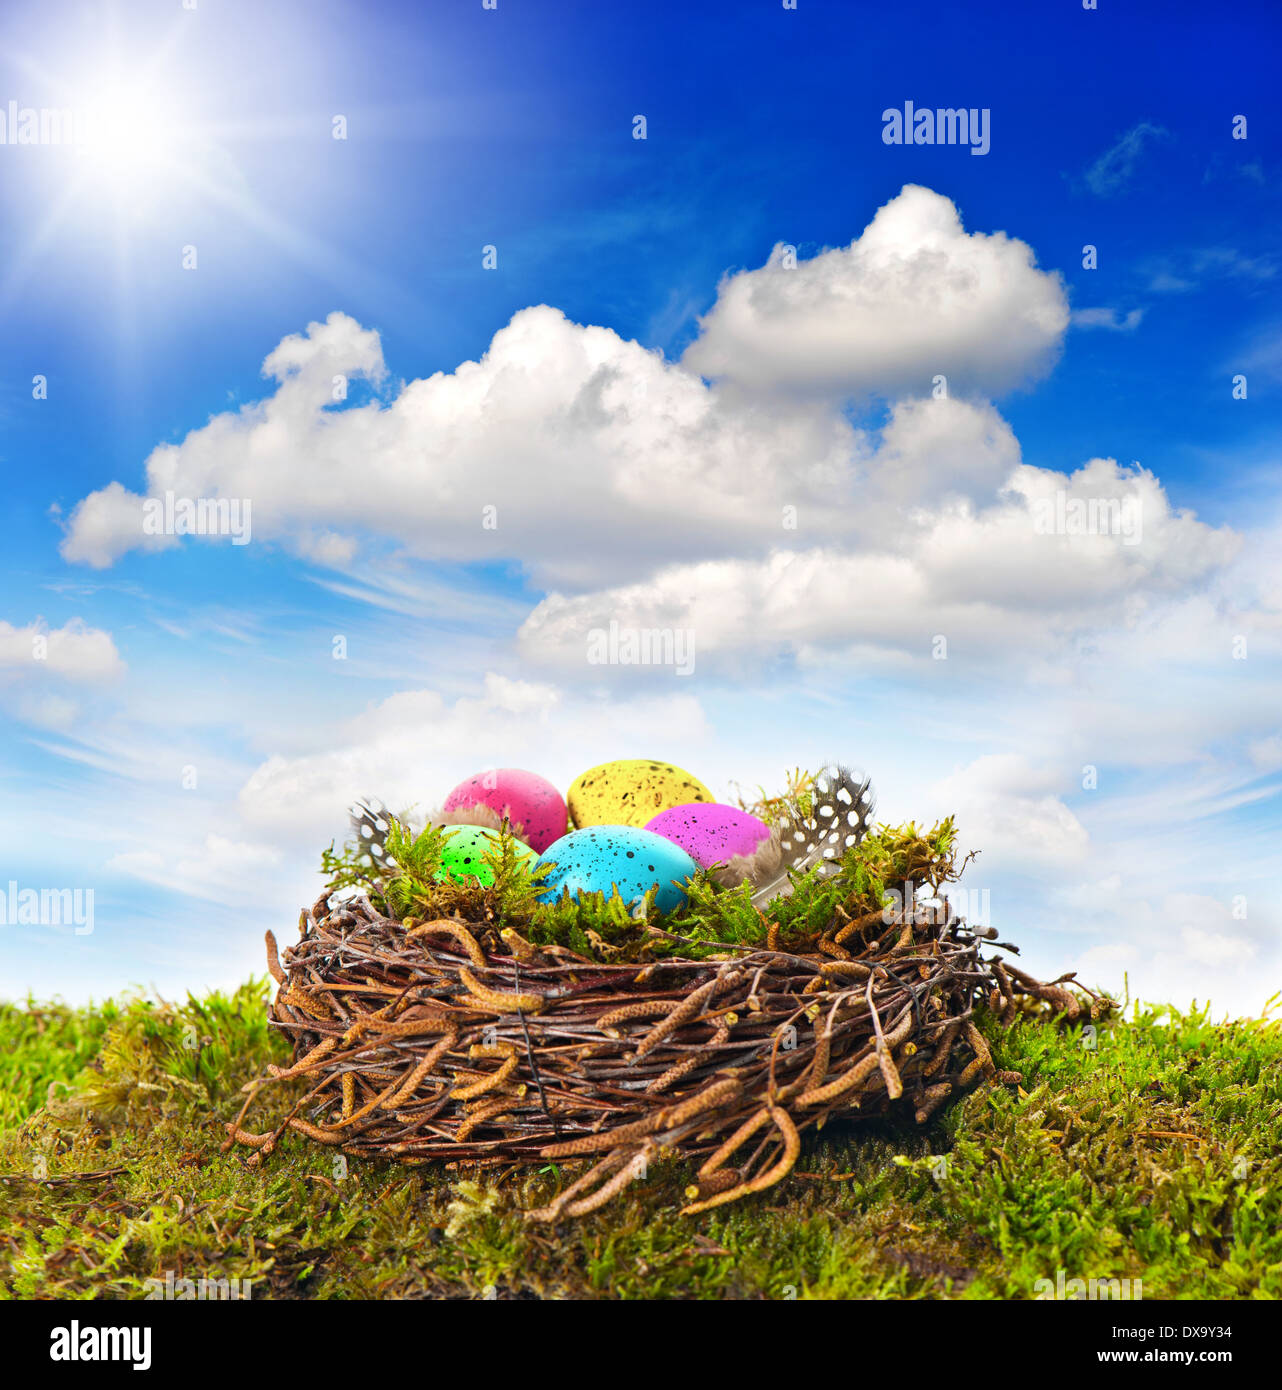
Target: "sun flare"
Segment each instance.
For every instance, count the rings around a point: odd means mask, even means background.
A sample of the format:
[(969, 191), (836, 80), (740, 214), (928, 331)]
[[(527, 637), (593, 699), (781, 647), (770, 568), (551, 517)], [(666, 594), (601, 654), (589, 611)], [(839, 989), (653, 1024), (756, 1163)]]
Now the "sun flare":
[(159, 85), (115, 76), (97, 83), (86, 103), (81, 144), (84, 175), (117, 191), (140, 192), (157, 179), (175, 171), (181, 162), (184, 133), (182, 115), (175, 97)]

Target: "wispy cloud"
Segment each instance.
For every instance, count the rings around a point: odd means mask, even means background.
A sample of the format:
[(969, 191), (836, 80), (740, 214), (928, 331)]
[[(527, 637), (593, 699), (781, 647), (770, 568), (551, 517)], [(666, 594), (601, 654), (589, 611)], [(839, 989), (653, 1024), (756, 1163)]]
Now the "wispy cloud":
[(1127, 131), (1087, 169), (1083, 179), (1090, 191), (1100, 197), (1108, 197), (1120, 192), (1132, 179), (1147, 147), (1153, 143), (1170, 137), (1167, 129), (1144, 119)]
[(1282, 324), (1274, 323), (1258, 334), (1238, 358), (1230, 360), (1225, 365), (1235, 371), (1261, 374), (1273, 380), (1282, 380)]
[(1074, 311), (1071, 320), (1072, 325), (1079, 328), (1098, 328), (1121, 332), (1130, 332), (1137, 328), (1144, 316), (1145, 310), (1139, 307), (1124, 314), (1118, 310), (1110, 307), (1097, 307)]

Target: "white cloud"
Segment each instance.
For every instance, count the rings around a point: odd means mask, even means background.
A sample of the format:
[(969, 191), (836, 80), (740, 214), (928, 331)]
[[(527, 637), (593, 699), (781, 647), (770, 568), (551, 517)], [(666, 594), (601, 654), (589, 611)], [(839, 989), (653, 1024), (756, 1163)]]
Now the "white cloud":
[[(957, 496), (990, 500), (1021, 462), (1020, 446), (1008, 424), (991, 405), (947, 397), (908, 398), (894, 404), (875, 448), (861, 463), (858, 491), (850, 506), (840, 509), (841, 534), (847, 536), (860, 531), (871, 536), (882, 530), (887, 521), (902, 526), (884, 513), (880, 504), (889, 503), (894, 506), (937, 505), (941, 498)], [(806, 517), (808, 532), (815, 518)]]
[(1199, 287), (1210, 279), (1227, 278), (1254, 281), (1272, 280), (1277, 274), (1278, 266), (1270, 256), (1253, 256), (1227, 244), (1190, 249), (1165, 256), (1155, 263), (1149, 289), (1157, 293), (1182, 293)]
[(1062, 769), (1056, 773), (1045, 767), (1035, 767), (1027, 758), (1014, 754), (986, 754), (937, 782), (927, 794), (932, 805), (941, 805), (958, 816), (967, 844), (982, 848), (985, 872), (991, 868), (1027, 870), (1076, 866), (1085, 862), (1090, 846), (1089, 834), (1073, 811), (1054, 793), (1066, 781)]
[(1241, 540), (1229, 527), (1211, 528), (1189, 510), (1173, 508), (1158, 478), (1146, 468), (1119, 466), (1116, 460), (1095, 458), (1070, 474), (1024, 465), (1014, 471), (998, 504), (988, 509), (953, 508), (934, 517), (923, 547), (923, 564), (941, 588), (1016, 608), (1034, 608), (1062, 615), (1068, 624), (1120, 618), (1145, 591), (1173, 593), (1202, 581), (1235, 558)]
[(1279, 958), (1275, 921), (1247, 921), (1234, 916), (1232, 903), (1205, 893), (1171, 892), (1149, 900), (1121, 896), (1107, 905), (1113, 916), (1103, 935), (1113, 937), (1086, 948), (1069, 964), (1086, 983), (1104, 981), (1120, 993), (1124, 971), (1131, 998), (1151, 1004), (1171, 1003), (1185, 1009), (1195, 1000), (1213, 1005), (1213, 1016), (1258, 1016), (1274, 990)]
[(20, 628), (0, 620), (0, 677), (60, 677), (70, 682), (91, 683), (118, 677), (125, 668), (109, 632), (87, 626), (81, 619), (72, 619), (60, 628), (51, 628), (41, 619)]
[[(1008, 427), (990, 406), (946, 399), (896, 401), (876, 461), (866, 437), (838, 409), (757, 392), (762, 384), (924, 397), (938, 373), (948, 376), (951, 393), (1000, 389), (1050, 365), (1068, 320), (1059, 277), (1035, 269), (1029, 247), (1002, 234), (965, 233), (950, 201), (912, 185), (880, 211), (859, 240), (786, 271), (772, 267), (728, 280), (684, 366), (602, 327), (575, 325), (548, 305), (524, 309), (496, 334), (481, 361), (391, 387), (377, 334), (340, 312), (281, 342), (263, 364), (276, 389), (266, 399), (214, 417), (179, 443), (157, 446), (146, 462), (147, 496), (251, 501), (255, 541), (275, 541), (320, 566), (349, 567), (365, 535), (389, 539), (411, 556), (470, 564), (517, 558), (538, 582), (579, 587), (676, 561), (759, 552), (782, 534), (785, 507), (807, 515), (811, 537), (833, 540), (849, 532), (865, 463), (880, 471), (879, 494), (899, 504), (934, 485), (949, 491), (996, 487), (1019, 455)], [(175, 538), (143, 534), (142, 495), (114, 481), (80, 501), (67, 521), (62, 553), (67, 560), (105, 568), (130, 550), (167, 547)], [(335, 384), (362, 377), (384, 388), (368, 403), (335, 410)], [(710, 388), (695, 371), (736, 378)]]
[(82, 710), (78, 702), (63, 695), (46, 692), (29, 692), (19, 696), (14, 708), (15, 715), (25, 723), (54, 732), (64, 733), (72, 731)]
[(940, 373), (955, 391), (997, 394), (1043, 373), (1053, 361), (1068, 322), (1067, 300), (1058, 274), (1038, 270), (1030, 246), (1003, 233), (966, 233), (952, 201), (924, 187), (910, 185), (883, 207), (850, 246), (829, 250), (790, 269), (784, 247), (777, 244), (764, 268), (736, 273), (722, 282), (715, 305), (701, 321), (701, 333), (685, 354), (684, 362), (707, 377), (731, 379), (753, 390), (777, 388), (842, 396), (921, 394)]
[(254, 900), (255, 886), (261, 891), (272, 872), (281, 864), (283, 856), (278, 849), (260, 842), (237, 841), (217, 834), (209, 834), (190, 852), (175, 859), (154, 850), (127, 851), (114, 855), (107, 861), (106, 868), (193, 897), (230, 906), (246, 906)]
[(178, 543), (176, 537), (144, 532), (144, 497), (130, 491), (117, 481), (112, 481), (104, 488), (91, 494), (76, 505), (66, 524), (66, 533), (60, 548), (61, 557), (70, 562), (87, 564), (95, 568), (107, 568), (130, 549), (157, 551), (171, 548)]
[(478, 692), (449, 701), (433, 689), (403, 690), (317, 738), (315, 752), (293, 757), (274, 756), (261, 763), (241, 788), (237, 806), (244, 823), (264, 834), (314, 846), (345, 829), (345, 808), (355, 797), (375, 794), (397, 810), (416, 806), (421, 813), (438, 804), (456, 783), (487, 766), (532, 766), (564, 788), (582, 771), (600, 761), (633, 756), (696, 757), (709, 732), (698, 700), (686, 694), (620, 700), (568, 695), (551, 685), (510, 678), (490, 672)]
[[(608, 329), (575, 325), (553, 308), (524, 309), (494, 337), (483, 360), (404, 385), (392, 400), (331, 411), (333, 377), (383, 376), (377, 337), (341, 313), (280, 345), (264, 366), (281, 383), (267, 400), (215, 418), (178, 444), (158, 446), (147, 461), (148, 493), (251, 499), (254, 540), (277, 540), (316, 563), (346, 565), (356, 552), (352, 533), (370, 532), (397, 542), (411, 555), (466, 563), (518, 557), (533, 570), (572, 579), (702, 551), (719, 536), (730, 551), (779, 533), (782, 506), (812, 504), (816, 514), (848, 477), (861, 437), (840, 415), (770, 408), (706, 387), (697, 377)], [(102, 567), (141, 544), (140, 498), (114, 483), (82, 500), (69, 519), (63, 557)]]
[(1250, 755), (1257, 767), (1266, 772), (1282, 770), (1282, 735), (1275, 734), (1252, 742), (1249, 748)]
[[(862, 514), (868, 538), (857, 550), (817, 547), (805, 550), (776, 549), (763, 559), (713, 560), (664, 568), (648, 580), (585, 594), (550, 593), (535, 607), (518, 634), (526, 656), (570, 667), (580, 664), (588, 631), (616, 622), (633, 628), (692, 628), (701, 656), (735, 653), (761, 660), (777, 653), (864, 642), (930, 660), (933, 636), (945, 636), (954, 656), (999, 654), (1027, 661), (1060, 653), (1084, 630), (1133, 622), (1147, 601), (1196, 585), (1235, 556), (1239, 540), (1228, 528), (1212, 529), (1185, 511), (1175, 512), (1153, 474), (1096, 458), (1070, 476), (1019, 464), (994, 504), (976, 508), (966, 497), (898, 513), (873, 506)], [(883, 469), (911, 495), (920, 493), (927, 476), (914, 480), (913, 465), (876, 456), (868, 474), (874, 486)], [(979, 451), (986, 464), (1004, 452)], [(1098, 533), (1115, 523), (1116, 534)]]
[(1073, 326), (1080, 328), (1099, 328), (1119, 332), (1130, 332), (1137, 328), (1144, 316), (1145, 311), (1140, 307), (1123, 314), (1119, 310), (1109, 307), (1098, 307), (1073, 311), (1071, 319)]

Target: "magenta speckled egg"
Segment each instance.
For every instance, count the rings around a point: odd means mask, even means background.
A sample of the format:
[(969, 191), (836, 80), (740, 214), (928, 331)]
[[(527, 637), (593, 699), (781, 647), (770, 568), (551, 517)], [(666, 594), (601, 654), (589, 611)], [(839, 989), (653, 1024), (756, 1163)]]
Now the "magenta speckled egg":
[(735, 807), (719, 803), (694, 802), (665, 809), (644, 826), (647, 831), (658, 834), (680, 846), (703, 868), (717, 862), (725, 863), (737, 856), (751, 857), (770, 834), (769, 827), (756, 817)]
[(468, 778), (449, 793), (442, 808), (444, 812), (464, 811), (478, 805), (487, 807), (497, 815), (507, 817), (515, 834), (539, 854), (567, 832), (567, 810), (565, 801), (554, 784), (537, 774), (522, 769), (500, 768), (477, 774)]

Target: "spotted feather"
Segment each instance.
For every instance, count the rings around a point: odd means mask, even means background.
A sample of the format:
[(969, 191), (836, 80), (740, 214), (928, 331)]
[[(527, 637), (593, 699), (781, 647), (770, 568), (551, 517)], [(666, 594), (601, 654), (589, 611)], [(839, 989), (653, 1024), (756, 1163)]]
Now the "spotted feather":
[(876, 803), (870, 780), (836, 764), (818, 773), (811, 782), (809, 815), (794, 800), (776, 823), (782, 857), (778, 871), (752, 894), (752, 903), (761, 908), (774, 899), (792, 893), (795, 880), (814, 868), (822, 877), (834, 872), (846, 850), (859, 844), (869, 828)]
[(362, 857), (380, 878), (394, 875), (398, 870), (398, 866), (388, 852), (386, 843), (390, 825), (390, 811), (382, 801), (376, 798), (366, 797), (355, 802), (349, 809), (350, 824)]

